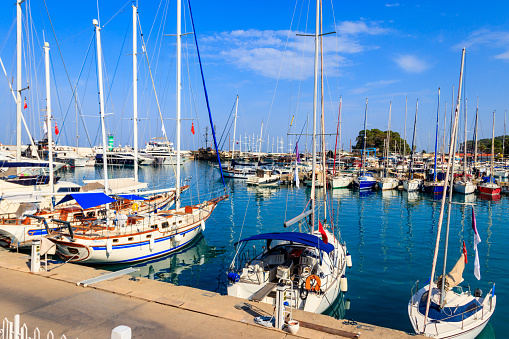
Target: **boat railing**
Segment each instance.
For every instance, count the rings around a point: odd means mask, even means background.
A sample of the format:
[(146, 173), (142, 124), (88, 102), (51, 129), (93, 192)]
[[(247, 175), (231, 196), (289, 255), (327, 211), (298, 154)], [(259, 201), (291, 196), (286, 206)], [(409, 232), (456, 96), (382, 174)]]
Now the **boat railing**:
[[(411, 302), (413, 306), (415, 303), (415, 297), (417, 293), (418, 290), (419, 292), (419, 280), (417, 280), (411, 289)], [(413, 308), (411, 308), (410, 311), (411, 312), (410, 314), (412, 315), (412, 312)]]

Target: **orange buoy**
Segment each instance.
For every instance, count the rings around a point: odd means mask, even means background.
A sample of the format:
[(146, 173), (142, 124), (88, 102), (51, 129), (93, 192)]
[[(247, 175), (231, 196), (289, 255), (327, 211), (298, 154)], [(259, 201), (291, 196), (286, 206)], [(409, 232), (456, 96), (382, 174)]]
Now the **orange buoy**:
[[(321, 287), (321, 280), (319, 276), (315, 275), (311, 275), (306, 279), (305, 286), (306, 290), (311, 291), (319, 292)], [(315, 285), (311, 285), (311, 281), (315, 281)]]

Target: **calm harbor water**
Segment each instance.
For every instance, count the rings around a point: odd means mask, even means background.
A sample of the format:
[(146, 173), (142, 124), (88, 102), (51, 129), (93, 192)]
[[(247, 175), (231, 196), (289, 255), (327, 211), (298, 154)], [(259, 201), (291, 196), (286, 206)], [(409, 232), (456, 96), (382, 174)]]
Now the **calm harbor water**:
[[(427, 280), (430, 274), (440, 202), (425, 194), (394, 191), (361, 193), (344, 189), (331, 191), (334, 210), (333, 217), (353, 259), (353, 267), (347, 270), (349, 290), (329, 311), (330, 315), (406, 331), (413, 332), (407, 314), (407, 306), (414, 283), (419, 279), (421, 287)], [(231, 198), (220, 203), (206, 224), (206, 231), (193, 245), (176, 254), (134, 265), (141, 269), (136, 275), (182, 285), (186, 285), (226, 294), (226, 273), (234, 254), (234, 243), (240, 239), (263, 232), (284, 231), (283, 222), (301, 213), (304, 209), (310, 196), (310, 189), (304, 187), (256, 188), (247, 187), (244, 182), (231, 180), (227, 182), (226, 192)], [(465, 269), (462, 286), (470, 286), (472, 291), (480, 287), (485, 295), (496, 281), (497, 307), (494, 315), (480, 337), (487, 338), (503, 337), (503, 333), (509, 333), (509, 308), (508, 301), (509, 263), (506, 259), (509, 219), (507, 215), (509, 200), (505, 195), (498, 201), (482, 200), (476, 195), (466, 197), (456, 196), (455, 201), (474, 203), (478, 229), (482, 242), (478, 247), (482, 278), (479, 282), (474, 276), (473, 233), (471, 227), (471, 206), (453, 205), (452, 209), (448, 269), (452, 267), (461, 254), (462, 240), (466, 243), (469, 261)], [(182, 177), (191, 188), (182, 196), (186, 205), (224, 194), (218, 171), (206, 162), (188, 161), (183, 167)], [(175, 186), (172, 167), (140, 167), (140, 180), (148, 183), (150, 188), (163, 188)], [(80, 168), (59, 172), (62, 179), (81, 183), (83, 179), (91, 179), (101, 175), (101, 168)], [(112, 169), (111, 177), (133, 177), (132, 168)], [(439, 256), (438, 276), (442, 271), (443, 249)], [(324, 190), (318, 190), (317, 199), (323, 201)], [(350, 306), (347, 311), (343, 302), (350, 299)]]

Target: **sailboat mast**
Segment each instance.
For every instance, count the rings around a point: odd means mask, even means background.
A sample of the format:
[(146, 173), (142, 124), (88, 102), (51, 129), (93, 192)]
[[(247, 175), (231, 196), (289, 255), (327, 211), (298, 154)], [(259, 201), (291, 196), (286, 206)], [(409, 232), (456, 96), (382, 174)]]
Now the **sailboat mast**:
[(465, 49), (463, 48), (462, 52), (460, 72), (458, 94), (454, 116), (452, 118), (453, 123), (452, 126), (449, 151), (449, 155), (444, 184), (444, 194), (442, 195), (440, 213), (437, 228), (437, 234), (434, 252), (434, 256), (433, 260), (427, 299), (426, 308), (423, 326), (423, 333), (424, 333), (429, 312), (429, 309), (432, 292), (439, 248), (441, 230), (443, 222), (446, 198), (446, 194), (445, 194), (449, 180), (451, 166), (454, 160), (454, 144), (456, 137), (457, 127), (461, 97), (461, 93), (463, 78), (463, 72), (465, 53)]
[(133, 138), (134, 148), (134, 169), (135, 181), (138, 182), (138, 171), (139, 173), (138, 164), (138, 112), (137, 107), (138, 103), (137, 92), (137, 35), (137, 8), (133, 3), (132, 8), (132, 14), (133, 28), (132, 32), (133, 44), (133, 53), (132, 57), (133, 65), (133, 126), (134, 134)]
[(389, 176), (388, 175), (389, 156), (390, 150), (390, 135), (391, 119), (392, 105), (392, 101), (390, 102), (389, 119), (388, 126), (387, 139), (386, 160), (386, 164), (384, 169), (385, 173), (385, 177)]
[[(46, 113), (47, 135), (48, 148), (49, 172), (49, 176), (50, 192), (54, 194), (54, 182), (53, 159), (53, 145), (51, 123), (51, 116), (52, 112), (51, 107), (51, 97), (50, 84), (49, 51), (50, 49), (48, 41), (44, 43), (45, 61), (45, 69), (46, 91)], [(50, 207), (53, 211), (53, 202)], [(54, 199), (52, 196), (52, 200)]]
[[(17, 16), (17, 42), (16, 47), (17, 51), (16, 53), (17, 79), (16, 81), (17, 85), (16, 122), (16, 160), (19, 162), (21, 158), (21, 126), (22, 104), (21, 100), (22, 84), (22, 43), (21, 39), (22, 33), (22, 12), (21, 5), (24, 0), (17, 0), (16, 8)], [(48, 126), (48, 130), (49, 128), (52, 126)], [(49, 170), (52, 171), (52, 168)]]
[[(338, 120), (336, 137), (335, 148), (334, 156), (333, 171), (333, 175), (337, 174), (336, 173), (336, 158), (337, 150), (338, 134), (340, 137), (341, 130), (340, 132), (341, 115), (342, 97), (340, 97), (339, 109), (338, 116)], [(340, 144), (341, 142), (341, 137), (340, 139)]]
[(476, 111), (475, 128), (475, 137), (474, 144), (475, 142), (474, 149), (474, 167), (476, 166), (477, 160), (477, 149), (478, 143), (477, 145), (478, 137), (478, 104), (479, 98), (477, 97)]
[(490, 183), (493, 183), (494, 169), (494, 142), (495, 138), (494, 134), (495, 124), (495, 112), (497, 111), (494, 111), (493, 114), (493, 119), (492, 136), (491, 155), (490, 174)]
[(324, 92), (323, 94), (324, 87), (323, 66), (324, 68), (323, 55), (323, 23), (322, 4), (320, 0), (320, 62), (320, 72), (321, 84), (320, 88), (321, 106), (321, 129), (322, 169), (322, 183), (324, 191), (324, 220), (327, 221), (327, 193), (326, 186), (327, 188), (326, 171), (326, 157), (325, 134), (324, 111)]
[(258, 157), (258, 161), (260, 161), (261, 157), (262, 148), (262, 144), (263, 138), (262, 140), (263, 125), (263, 121), (262, 121), (260, 134), (259, 141)]
[(418, 100), (417, 98), (416, 105), (416, 110), (414, 120), (413, 135), (412, 139), (412, 143), (410, 153), (411, 156), (409, 168), (409, 178), (412, 179), (413, 179), (413, 174), (412, 170), (414, 155), (414, 145), (415, 139), (416, 127), (418, 108)]
[(438, 88), (438, 103), (437, 110), (436, 129), (435, 147), (434, 162), (434, 174), (433, 181), (436, 182), (437, 176), (437, 149), (438, 139), (439, 121), (439, 117), (440, 97), (440, 88)]
[(361, 160), (361, 174), (364, 174), (365, 159), (366, 145), (367, 137), (366, 132), (367, 118), (368, 102), (368, 98), (366, 98), (365, 114), (364, 125), (363, 147), (363, 148)]
[(177, 89), (177, 101), (176, 132), (177, 163), (176, 164), (176, 184), (175, 203), (175, 207), (177, 211), (180, 209), (180, 161), (180, 149), (181, 145), (180, 143), (181, 121), (181, 67), (181, 16), (181, 0), (177, 0), (177, 64), (177, 81), (176, 85)]
[(446, 121), (447, 111), (447, 102), (445, 102), (444, 114), (443, 135), (443, 140), (441, 154), (442, 152), (442, 162), (445, 162), (445, 155), (446, 131)]
[(504, 115), (504, 132), (503, 139), (502, 152), (502, 156), (503, 166), (505, 166), (505, 160), (504, 162), (505, 152), (505, 147), (506, 129), (506, 116), (507, 110), (505, 110)]
[(405, 115), (404, 132), (404, 139), (403, 144), (404, 142), (403, 149), (403, 166), (405, 162), (406, 152), (406, 143), (407, 145), (406, 139), (406, 135), (407, 117), (407, 97), (405, 97)]
[(97, 19), (93, 19), (93, 25), (95, 26), (96, 36), (97, 63), (97, 69), (99, 85), (100, 116), (101, 120), (102, 133), (103, 145), (103, 165), (104, 185), (105, 193), (108, 194), (109, 192), (108, 178), (107, 167), (107, 144), (105, 122), (104, 92), (103, 89), (102, 64), (102, 56), (101, 39), (100, 35), (101, 27), (100, 27)]
[(467, 176), (467, 100), (465, 97), (465, 103), (464, 122), (464, 167), (463, 165), (464, 173), (464, 179), (466, 184)]
[(239, 97), (237, 94), (236, 101), (236, 105), (234, 121), (233, 141), (232, 154), (232, 160), (234, 157), (235, 152), (236, 134), (236, 125), (237, 121), (238, 105)]
[(311, 233), (314, 233), (315, 223), (315, 208), (316, 178), (316, 124), (317, 106), (318, 84), (318, 62), (319, 42), (320, 14), (319, 10), (320, 6), (320, 0), (316, 0), (316, 7), (315, 30), (315, 43), (314, 66), (314, 81), (313, 104), (313, 116), (312, 139), (312, 173), (311, 200), (311, 207), (312, 211), (311, 218)]

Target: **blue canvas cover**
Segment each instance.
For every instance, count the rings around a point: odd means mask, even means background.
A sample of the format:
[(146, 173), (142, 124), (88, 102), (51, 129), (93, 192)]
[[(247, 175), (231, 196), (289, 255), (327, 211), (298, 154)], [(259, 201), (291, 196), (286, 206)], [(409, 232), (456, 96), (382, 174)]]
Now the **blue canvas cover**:
[(278, 233), (277, 232), (273, 233), (267, 233), (256, 235), (241, 240), (238, 242), (245, 242), (255, 240), (280, 240), (289, 241), (305, 245), (314, 247), (327, 253), (329, 253), (334, 250), (334, 246), (330, 243), (326, 244), (318, 237), (307, 233), (291, 232), (282, 232)]
[(79, 204), (81, 208), (86, 209), (109, 203), (115, 202), (116, 200), (101, 192), (96, 192), (92, 193), (75, 193), (66, 195), (63, 199), (59, 201), (57, 205), (74, 199)]
[(131, 194), (119, 194), (118, 196), (125, 199), (130, 200), (147, 200), (147, 199), (137, 195)]

